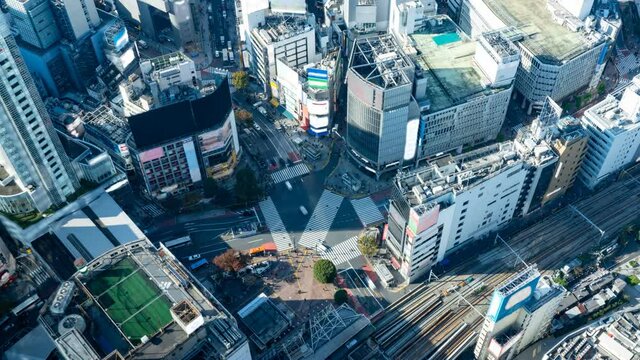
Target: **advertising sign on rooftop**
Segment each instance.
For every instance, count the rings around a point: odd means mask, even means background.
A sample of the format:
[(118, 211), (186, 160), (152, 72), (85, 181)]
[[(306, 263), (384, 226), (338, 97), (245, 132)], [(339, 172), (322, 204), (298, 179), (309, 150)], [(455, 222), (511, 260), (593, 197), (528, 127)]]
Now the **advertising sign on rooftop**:
[(320, 89), (328, 89), (328, 71), (321, 69), (309, 68), (307, 71), (308, 83), (311, 88)]

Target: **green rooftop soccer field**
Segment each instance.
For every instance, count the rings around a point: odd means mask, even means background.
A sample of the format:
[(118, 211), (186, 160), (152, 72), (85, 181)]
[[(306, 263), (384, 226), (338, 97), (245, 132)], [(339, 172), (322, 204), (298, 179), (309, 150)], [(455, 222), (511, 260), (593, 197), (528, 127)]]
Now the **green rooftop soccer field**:
[(145, 335), (150, 337), (172, 321), (170, 313), (171, 302), (148, 276), (132, 259), (127, 258), (118, 262), (108, 269), (99, 273), (85, 285), (105, 310), (108, 315), (131, 341), (137, 341)]

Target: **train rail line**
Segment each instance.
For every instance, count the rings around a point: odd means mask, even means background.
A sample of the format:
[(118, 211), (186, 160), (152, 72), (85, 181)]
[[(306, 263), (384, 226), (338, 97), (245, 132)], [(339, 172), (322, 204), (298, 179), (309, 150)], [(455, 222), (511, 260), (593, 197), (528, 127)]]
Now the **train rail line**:
[[(467, 259), (444, 274), (436, 281), (421, 284), (388, 307), (384, 315), (375, 322), (376, 329), (374, 339), (391, 359), (455, 359), (463, 351), (474, 344), (484, 319), (477, 312), (486, 312), (493, 289), (506, 280), (522, 265), (507, 247), (501, 243), (476, 257)], [(602, 191), (575, 204), (575, 210), (568, 207), (521, 231), (505, 241), (528, 263), (536, 263), (542, 272), (554, 270), (566, 262), (603, 241), (611, 238), (630, 222), (636, 219), (640, 211), (640, 180), (626, 179), (615, 183)], [(471, 276), (474, 280), (449, 294), (445, 290), (463, 282)], [(587, 217), (591, 223), (579, 215), (576, 211)], [(459, 297), (464, 297), (476, 310)]]

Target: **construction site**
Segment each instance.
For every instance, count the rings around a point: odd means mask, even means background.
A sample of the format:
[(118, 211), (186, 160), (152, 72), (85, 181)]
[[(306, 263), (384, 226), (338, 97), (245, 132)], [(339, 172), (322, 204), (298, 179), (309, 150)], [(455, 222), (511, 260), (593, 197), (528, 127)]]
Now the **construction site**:
[(542, 275), (549, 275), (569, 260), (581, 254), (600, 248), (613, 241), (625, 226), (637, 220), (640, 207), (640, 166), (630, 170), (623, 172), (618, 181), (587, 198), (568, 206), (510, 237), (504, 239), (498, 235), (493, 246), (483, 253), (463, 259), (446, 272), (439, 274), (431, 273), (428, 279), (386, 308), (385, 313), (374, 322), (376, 330), (372, 338), (389, 359), (455, 359), (474, 347), (494, 290), (529, 264), (536, 263)]

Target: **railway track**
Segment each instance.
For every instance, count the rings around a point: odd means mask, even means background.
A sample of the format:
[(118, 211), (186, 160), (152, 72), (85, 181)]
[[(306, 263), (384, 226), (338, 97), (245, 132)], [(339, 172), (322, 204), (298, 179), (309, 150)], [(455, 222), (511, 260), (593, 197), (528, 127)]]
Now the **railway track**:
[[(513, 275), (514, 265), (519, 266), (513, 253), (501, 244), (476, 257), (466, 260), (441, 276), (441, 280), (420, 285), (387, 308), (384, 316), (374, 323), (377, 329), (374, 338), (391, 359), (455, 359), (465, 349), (474, 344), (483, 320), (468, 304), (458, 305), (457, 297), (461, 295), (480, 311), (485, 311), (494, 288)], [(506, 241), (527, 263), (537, 263), (542, 270), (556, 269), (565, 262), (590, 249), (601, 240), (601, 232), (570, 208), (566, 208), (525, 229)], [(611, 237), (640, 214), (640, 183), (631, 178), (614, 184), (608, 188), (576, 204), (576, 208)], [(463, 280), (469, 276), (476, 277), (471, 284), (460, 289), (458, 294), (443, 296), (442, 291)], [(483, 286), (483, 291), (476, 291)]]

